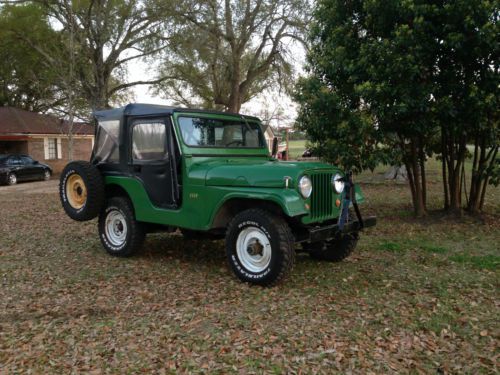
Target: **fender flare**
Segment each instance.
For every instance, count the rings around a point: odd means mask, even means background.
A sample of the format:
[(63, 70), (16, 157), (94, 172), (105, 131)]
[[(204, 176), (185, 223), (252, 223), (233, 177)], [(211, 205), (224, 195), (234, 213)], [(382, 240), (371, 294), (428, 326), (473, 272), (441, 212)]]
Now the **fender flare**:
[(208, 226), (212, 228), (216, 227), (215, 223), (222, 209), (231, 201), (237, 200), (253, 202), (258, 201), (269, 204), (276, 205), (285, 216), (292, 217), (302, 216), (310, 213), (305, 209), (304, 200), (295, 190), (287, 189), (280, 189), (273, 193), (258, 191), (253, 191), (245, 189), (245, 191), (234, 192), (226, 195), (213, 210), (209, 220)]

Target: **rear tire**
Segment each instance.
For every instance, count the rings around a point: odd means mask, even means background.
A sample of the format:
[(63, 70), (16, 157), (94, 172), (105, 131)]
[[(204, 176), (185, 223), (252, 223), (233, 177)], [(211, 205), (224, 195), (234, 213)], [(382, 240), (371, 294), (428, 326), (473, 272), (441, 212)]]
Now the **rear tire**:
[(145, 238), (145, 231), (142, 223), (136, 221), (134, 211), (132, 205), (128, 199), (123, 197), (113, 197), (108, 200), (105, 207), (100, 214), (98, 223), (99, 235), (102, 245), (110, 255), (121, 257), (128, 257), (133, 255), (138, 252), (141, 248)]
[(281, 281), (289, 274), (293, 267), (295, 258), (294, 243), (293, 236), (288, 225), (284, 219), (269, 212), (261, 209), (248, 209), (236, 215), (229, 224), (226, 235), (226, 253), (229, 264), (236, 276), (242, 281), (265, 286), (271, 286)]
[(103, 205), (105, 194), (104, 182), (101, 174), (97, 167), (85, 161), (73, 161), (66, 165), (60, 177), (59, 192), (62, 205), (67, 215), (74, 220), (79, 221), (85, 221), (93, 219), (98, 216)]
[(359, 237), (358, 233), (349, 233), (333, 239), (321, 242), (304, 244), (304, 250), (308, 251), (311, 257), (315, 259), (331, 262), (340, 262), (352, 254), (357, 244)]

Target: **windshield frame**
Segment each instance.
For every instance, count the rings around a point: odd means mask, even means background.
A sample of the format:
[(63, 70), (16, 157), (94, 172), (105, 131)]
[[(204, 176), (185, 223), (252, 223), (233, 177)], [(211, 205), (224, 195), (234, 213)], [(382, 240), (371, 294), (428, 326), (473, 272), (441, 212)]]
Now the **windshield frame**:
[[(233, 150), (231, 151), (240, 150), (242, 151), (247, 150), (267, 150), (267, 140), (266, 142), (264, 131), (259, 120), (246, 118), (241, 115), (232, 115), (228, 116), (220, 115), (215, 116), (213, 115), (206, 115), (199, 113), (179, 113), (175, 118), (175, 123), (178, 130), (178, 137), (184, 146), (190, 149), (219, 150)], [(258, 134), (260, 146), (234, 146), (200, 145), (190, 145), (184, 138), (180, 121), (183, 118), (195, 118), (225, 122), (234, 122), (241, 123), (243, 126), (256, 125), (258, 129)]]

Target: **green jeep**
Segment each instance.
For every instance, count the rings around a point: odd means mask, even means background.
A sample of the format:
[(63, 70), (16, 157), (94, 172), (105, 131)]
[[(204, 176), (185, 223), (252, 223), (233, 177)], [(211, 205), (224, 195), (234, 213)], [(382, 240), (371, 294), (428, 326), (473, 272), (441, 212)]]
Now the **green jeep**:
[[(114, 256), (130, 256), (140, 249), (146, 233), (160, 230), (173, 232), (179, 229), (186, 237), (225, 238), (227, 256), (230, 266), (239, 279), (255, 284), (272, 285), (288, 275), (294, 263), (296, 244), (316, 258), (331, 261), (340, 261), (349, 255), (356, 246), (359, 231), (366, 227), (375, 225), (375, 217), (362, 219), (357, 203), (363, 200), (360, 190), (354, 185), (350, 174), (345, 174), (334, 166), (318, 162), (284, 162), (276, 160), (277, 139), (273, 139), (273, 150), (270, 154), (264, 134), (264, 127), (257, 118), (243, 115), (142, 104), (130, 104), (122, 108), (95, 112), (96, 126), (95, 142), (90, 162), (80, 161), (69, 162), (61, 175), (59, 191), (64, 210), (73, 220), (82, 221), (98, 217), (99, 236), (106, 251)], [(356, 219), (352, 220), (349, 214), (350, 205), (354, 208)]]

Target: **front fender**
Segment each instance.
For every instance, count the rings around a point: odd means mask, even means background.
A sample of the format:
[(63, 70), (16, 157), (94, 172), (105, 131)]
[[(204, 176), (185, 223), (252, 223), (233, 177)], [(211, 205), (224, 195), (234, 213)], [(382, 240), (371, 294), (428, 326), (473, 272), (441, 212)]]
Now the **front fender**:
[[(210, 221), (211, 224), (213, 224), (215, 217), (223, 206), (229, 201), (235, 199), (244, 199), (266, 201), (277, 204), (282, 210), (284, 214), (290, 217), (300, 216), (308, 214), (308, 212), (305, 208), (305, 202), (298, 192), (292, 189), (270, 189), (248, 188), (240, 188), (235, 191), (235, 187), (231, 187), (228, 194), (224, 195), (224, 199), (217, 205), (212, 214)], [(225, 190), (227, 188), (220, 188)]]

